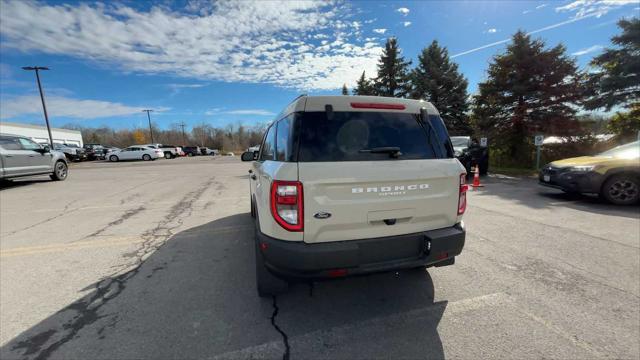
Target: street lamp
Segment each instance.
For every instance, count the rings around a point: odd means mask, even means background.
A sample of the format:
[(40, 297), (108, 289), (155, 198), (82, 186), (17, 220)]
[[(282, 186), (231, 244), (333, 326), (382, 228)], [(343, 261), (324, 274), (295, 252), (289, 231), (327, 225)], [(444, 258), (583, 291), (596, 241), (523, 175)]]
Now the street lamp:
[(150, 133), (151, 142), (152, 144), (154, 143), (153, 134), (150, 117), (150, 112), (154, 111), (150, 109), (144, 109), (146, 110), (142, 110), (142, 112), (146, 112), (148, 116), (149, 127)]
[(23, 70), (31, 71), (35, 71), (38, 86), (42, 104), (46, 124), (49, 137), (50, 146), (53, 148), (53, 140), (50, 126), (46, 106), (43, 91), (39, 75), (39, 70), (49, 70), (49, 67), (30, 66), (32, 67), (22, 67)]

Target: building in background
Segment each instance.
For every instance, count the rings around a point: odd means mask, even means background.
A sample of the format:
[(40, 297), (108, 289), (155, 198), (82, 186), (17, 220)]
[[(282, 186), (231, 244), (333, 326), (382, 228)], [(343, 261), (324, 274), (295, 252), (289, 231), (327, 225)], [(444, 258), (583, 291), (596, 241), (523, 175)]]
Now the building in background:
[[(39, 143), (45, 144), (49, 142), (48, 132), (46, 126), (40, 126), (27, 124), (11, 123), (2, 121), (0, 124), (0, 134), (23, 136), (31, 139)], [(56, 128), (51, 128), (53, 143), (78, 145), (76, 146), (80, 147), (84, 146), (81, 131)]]

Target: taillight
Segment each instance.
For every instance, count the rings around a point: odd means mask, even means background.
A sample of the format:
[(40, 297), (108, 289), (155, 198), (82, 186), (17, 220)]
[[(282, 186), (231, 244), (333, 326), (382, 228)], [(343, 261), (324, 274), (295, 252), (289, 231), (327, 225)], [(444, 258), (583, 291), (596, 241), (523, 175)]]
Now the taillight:
[(271, 187), (271, 211), (276, 222), (286, 230), (299, 232), (303, 230), (303, 192), (302, 183), (295, 181), (284, 181), (274, 180)]
[(403, 110), (406, 108), (405, 105), (401, 104), (378, 103), (366, 103), (352, 102), (350, 104), (352, 108), (375, 109), (382, 109), (399, 110)]
[(460, 215), (464, 214), (467, 204), (466, 195), (467, 189), (468, 191), (468, 186), (466, 183), (466, 174), (464, 173), (460, 175), (459, 194), (458, 209), (457, 214)]

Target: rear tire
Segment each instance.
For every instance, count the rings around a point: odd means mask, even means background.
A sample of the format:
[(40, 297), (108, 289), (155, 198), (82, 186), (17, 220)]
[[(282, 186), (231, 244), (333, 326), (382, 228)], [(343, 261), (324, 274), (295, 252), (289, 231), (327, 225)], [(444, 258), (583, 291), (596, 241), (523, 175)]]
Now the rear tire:
[(165, 152), (164, 155), (165, 159), (172, 159), (172, 154), (169, 152)]
[(261, 297), (270, 297), (285, 293), (288, 289), (288, 283), (272, 274), (265, 266), (264, 259), (259, 247), (259, 243), (257, 235), (258, 229), (256, 221), (255, 234), (255, 255), (256, 277), (256, 283), (258, 295)]
[(68, 174), (68, 168), (67, 164), (63, 161), (58, 160), (55, 164), (54, 167), (54, 171), (50, 176), (51, 179), (55, 181), (63, 181), (67, 178)]
[(150, 161), (151, 160), (151, 156), (147, 154), (145, 154), (142, 156), (142, 160), (146, 161)]
[(120, 161), (119, 160), (119, 159), (116, 155), (112, 155), (109, 157), (109, 161), (114, 162)]
[(619, 174), (609, 177), (603, 184), (600, 195), (604, 199), (612, 204), (621, 205), (631, 205), (637, 203), (640, 199), (640, 181), (638, 177), (632, 174)]

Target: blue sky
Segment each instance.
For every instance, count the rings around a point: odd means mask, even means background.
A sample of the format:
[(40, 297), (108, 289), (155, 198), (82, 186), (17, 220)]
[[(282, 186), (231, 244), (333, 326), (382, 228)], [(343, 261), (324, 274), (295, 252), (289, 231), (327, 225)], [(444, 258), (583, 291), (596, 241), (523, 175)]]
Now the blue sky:
[(372, 76), (385, 38), (396, 36), (405, 55), (414, 62), (420, 50), (435, 39), (445, 46), (469, 81), (469, 93), (475, 92), (493, 55), (504, 50), (506, 40), (519, 28), (544, 39), (550, 47), (562, 42), (583, 68), (606, 46), (610, 46), (609, 39), (618, 32), (615, 22), (622, 17), (639, 16), (638, 1), (624, 0), (507, 1), (484, 2), (480, 1), (308, 2), (217, 2), (198, 0), (145, 2), (141, 1), (101, 2), (0, 0), (0, 121), (42, 123), (42, 112), (33, 73), (21, 70), (21, 66), (36, 65), (51, 67), (41, 75), (53, 126), (73, 123), (85, 126), (109, 125), (120, 129), (146, 125), (146, 115), (140, 110), (151, 107), (153, 122), (164, 129), (183, 121), (190, 125), (205, 123), (218, 127), (234, 124), (250, 125), (271, 120), (291, 99), (300, 94), (338, 94), (344, 82), (351, 88), (363, 70)]

